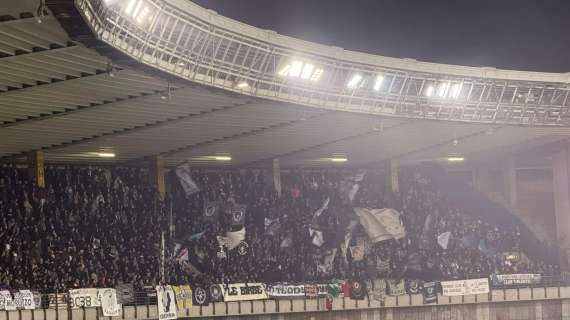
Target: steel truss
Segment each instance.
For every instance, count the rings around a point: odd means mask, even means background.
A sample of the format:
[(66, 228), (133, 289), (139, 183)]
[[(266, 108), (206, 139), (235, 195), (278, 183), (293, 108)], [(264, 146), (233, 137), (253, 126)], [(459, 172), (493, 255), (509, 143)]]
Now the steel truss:
[[(232, 30), (238, 23), (188, 2), (177, 0), (143, 0), (151, 9), (144, 22), (134, 20), (117, 7), (108, 6), (101, 0), (75, 0), (75, 5), (95, 34), (103, 41), (143, 63), (192, 81), (254, 96), (327, 109), (409, 118), (504, 124), (548, 126), (570, 126), (569, 107), (570, 75), (497, 70), (493, 68), (477, 68), (420, 63), (414, 60), (387, 58), (346, 51), (340, 48), (323, 46), (281, 36), (275, 33), (244, 25), (238, 30)], [(305, 81), (279, 76), (280, 67), (295, 59), (308, 61), (324, 70), (319, 82)], [(348, 89), (346, 84), (356, 72), (369, 82), (380, 73), (384, 79), (382, 89), (375, 92), (369, 85)], [(437, 89), (442, 83), (455, 84), (460, 88), (455, 97), (426, 96), (426, 89), (430, 86)], [(326, 54), (321, 49), (326, 48)]]

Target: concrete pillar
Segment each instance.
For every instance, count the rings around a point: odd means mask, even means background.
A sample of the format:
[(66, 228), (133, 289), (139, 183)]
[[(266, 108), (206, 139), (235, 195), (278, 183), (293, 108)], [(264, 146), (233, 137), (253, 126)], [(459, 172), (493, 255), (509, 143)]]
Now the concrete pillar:
[(390, 178), (391, 176), (390, 182), (391, 188), (394, 193), (399, 193), (399, 162), (397, 159), (393, 159), (391, 160), (390, 161), (390, 169), (389, 167), (390, 173)]
[(163, 159), (159, 156), (152, 156), (150, 163), (150, 177), (151, 183), (156, 189), (161, 199), (164, 199), (165, 193), (165, 186), (164, 167), (164, 163)]
[(273, 159), (273, 179), (274, 187), (279, 197), (281, 196), (282, 192), (281, 181), (281, 177), (280, 164), (279, 159)]
[(517, 196), (517, 187), (516, 166), (515, 159), (511, 157), (505, 162), (504, 171), (503, 169), (504, 174), (504, 178), (507, 198), (508, 198), (509, 204), (512, 208), (517, 208), (518, 197)]
[(34, 181), (34, 185), (40, 188), (45, 188), (45, 183), (44, 160), (44, 155), (42, 151), (33, 151), (28, 154), (28, 162), (29, 174), (30, 180)]
[(562, 151), (553, 156), (553, 178), (554, 188), (553, 186), (554, 195), (557, 239), (560, 247), (561, 267), (568, 272), (570, 264), (568, 260), (570, 256), (570, 156), (568, 146)]

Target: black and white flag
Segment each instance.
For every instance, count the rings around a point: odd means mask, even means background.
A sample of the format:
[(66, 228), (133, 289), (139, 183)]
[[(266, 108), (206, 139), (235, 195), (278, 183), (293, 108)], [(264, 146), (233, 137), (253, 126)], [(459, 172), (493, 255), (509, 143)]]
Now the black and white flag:
[(158, 320), (172, 320), (177, 318), (177, 307), (175, 298), (175, 294), (172, 286), (168, 285), (166, 286), (156, 286), (157, 301), (158, 315)]
[(179, 179), (180, 183), (186, 194), (187, 195), (191, 195), (200, 191), (200, 189), (194, 181), (191, 176), (191, 171), (188, 163), (181, 165), (176, 168), (176, 174)]
[(423, 286), (423, 302), (424, 304), (428, 304), (437, 303), (438, 299), (436, 287), (436, 282), (425, 282)]
[(216, 221), (218, 218), (221, 207), (219, 202), (206, 201), (204, 204), (203, 216), (206, 221)]
[(246, 212), (246, 205), (234, 204), (232, 205), (228, 205), (225, 209), (226, 217), (229, 224), (233, 226), (243, 226), (245, 222)]
[(192, 304), (195, 306), (205, 306), (209, 305), (211, 300), (210, 297), (210, 290), (203, 287), (194, 287), (192, 291)]

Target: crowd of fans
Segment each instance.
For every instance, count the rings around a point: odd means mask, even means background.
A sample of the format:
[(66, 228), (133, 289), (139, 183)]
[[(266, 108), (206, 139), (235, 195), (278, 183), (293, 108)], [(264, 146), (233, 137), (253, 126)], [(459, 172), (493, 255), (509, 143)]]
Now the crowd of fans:
[[(140, 168), (46, 167), (46, 189), (38, 189), (30, 180), (25, 169), (5, 164), (0, 170), (0, 286), (16, 289), (37, 289), (45, 292), (80, 287), (109, 287), (131, 282), (136, 288), (166, 282), (170, 284), (201, 284), (243, 282), (304, 282), (352, 278), (416, 278), (426, 280), (458, 279), (500, 273), (557, 273), (558, 267), (526, 258), (520, 247), (521, 232), (516, 228), (500, 228), (463, 212), (461, 208), (453, 207), (420, 170), (406, 169), (400, 173), (400, 192), (393, 192), (385, 175), (380, 172), (367, 172), (361, 180), (349, 180), (356, 173), (333, 170), (283, 172), (281, 182), (281, 195), (276, 191), (270, 173), (259, 170), (227, 171), (193, 171), (192, 178), (201, 191), (188, 195), (180, 185), (174, 173), (168, 175), (168, 192), (162, 200), (149, 182), (148, 172)], [(355, 207), (378, 208), (395, 208), (400, 214), (406, 237), (365, 244), (363, 257), (348, 249), (367, 238), (363, 228), (353, 223), (359, 219), (354, 212)], [(245, 205), (246, 250), (231, 250), (220, 245), (218, 236), (234, 229), (221, 218), (213, 222), (204, 217), (204, 206), (209, 201)], [(324, 244), (316, 246), (308, 230), (318, 224), (324, 235)], [(333, 249), (336, 253), (329, 268), (322, 268), (322, 262)], [(181, 261), (178, 250), (185, 247), (190, 253), (189, 261)], [(447, 245), (438, 244), (438, 236), (450, 232)], [(314, 212), (328, 203), (323, 213), (316, 220)], [(351, 238), (345, 237), (349, 229)]]

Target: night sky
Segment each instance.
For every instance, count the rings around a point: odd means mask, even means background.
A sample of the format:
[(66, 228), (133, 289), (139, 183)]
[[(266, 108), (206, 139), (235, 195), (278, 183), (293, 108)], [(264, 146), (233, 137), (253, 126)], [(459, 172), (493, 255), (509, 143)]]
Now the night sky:
[(499, 68), (556, 72), (570, 72), (570, 0), (193, 0), (198, 4), (224, 15), (261, 28), (271, 29), (283, 34), (325, 44), (340, 46), (347, 49), (401, 58), (413, 58), (424, 61), (477, 66), (491, 66)]

